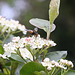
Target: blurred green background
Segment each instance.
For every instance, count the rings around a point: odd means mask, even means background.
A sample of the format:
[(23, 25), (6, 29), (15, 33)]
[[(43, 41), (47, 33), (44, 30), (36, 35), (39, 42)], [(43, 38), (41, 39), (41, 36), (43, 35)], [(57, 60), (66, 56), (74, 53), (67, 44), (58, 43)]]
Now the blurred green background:
[[(60, 13), (59, 15), (55, 21), (56, 26), (56, 30), (55, 31), (51, 33), (51, 38), (49, 39), (51, 39), (57, 43), (57, 46), (49, 49), (51, 50), (49, 51), (56, 51), (61, 50), (59, 51), (66, 50), (68, 51), (68, 54), (67, 59), (73, 61), (71, 62), (75, 63), (75, 0), (61, 0), (60, 9)], [(19, 20), (21, 24), (24, 24), (25, 25), (27, 29), (32, 29), (35, 27), (29, 24), (29, 20), (32, 18), (36, 18), (47, 19), (48, 21), (49, 17), (48, 19), (48, 14), (49, 4), (50, 0), (0, 0), (0, 15), (6, 17), (8, 19), (12, 19)], [(45, 38), (46, 38), (46, 33), (42, 30), (38, 29), (40, 30), (38, 31), (41, 36)]]

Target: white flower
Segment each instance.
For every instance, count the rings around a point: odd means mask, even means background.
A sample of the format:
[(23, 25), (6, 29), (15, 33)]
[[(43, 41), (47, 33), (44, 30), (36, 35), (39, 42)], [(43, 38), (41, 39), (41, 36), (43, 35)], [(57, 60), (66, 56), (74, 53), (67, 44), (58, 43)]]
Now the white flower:
[(68, 68), (63, 65), (59, 65), (59, 68), (66, 69)]
[(49, 66), (48, 65), (47, 70), (52, 70), (52, 68), (53, 67)]
[[(45, 58), (43, 63), (42, 61), (41, 63), (45, 68), (46, 66), (48, 70), (52, 70), (53, 69), (51, 68), (56, 66), (58, 68), (67, 69), (69, 67), (73, 68), (71, 67), (73, 67), (73, 63), (71, 61), (61, 59), (60, 62), (57, 62), (53, 60), (51, 62), (49, 58)], [(65, 62), (67, 61), (67, 63)], [(67, 68), (67, 66), (68, 66), (68, 67)]]
[(45, 62), (49, 62), (51, 60), (49, 58), (45, 58), (44, 61)]
[[(30, 52), (26, 49), (26, 47), (28, 44), (32, 50), (38, 48), (41, 49), (42, 47), (46, 45), (46, 46), (49, 46), (52, 45), (49, 43), (50, 42), (50, 40), (47, 40), (40, 37), (40, 35), (38, 35), (37, 37), (33, 36), (32, 37), (24, 37), (24, 38), (21, 38), (18, 36), (18, 37), (13, 37), (12, 42), (9, 43), (8, 44), (4, 44), (3, 48), (4, 48), (4, 50), (5, 51), (4, 54), (5, 56), (10, 57), (11, 56), (11, 53), (16, 53), (17, 50), (19, 50), (20, 51), (22, 56), (25, 59), (29, 58), (30, 59), (33, 60), (33, 57)], [(46, 63), (46, 60), (48, 60), (49, 58), (47, 58), (44, 60), (45, 63), (44, 64), (48, 65), (48, 62)], [(51, 63), (51, 62), (49, 64)], [(51, 67), (52, 67), (53, 65)], [(48, 42), (49, 41), (49, 42)], [(50, 61), (50, 60), (49, 60)]]
[(49, 66), (50, 65), (50, 61), (49, 58), (45, 58), (44, 61), (45, 62), (41, 62), (43, 66)]
[(38, 37), (33, 36), (31, 37), (32, 41), (31, 39), (29, 43), (32, 49), (38, 48), (42, 48), (44, 45), (49, 46), (55, 46), (56, 44), (51, 40), (47, 40), (40, 37), (40, 35), (36, 36)]
[(21, 48), (19, 49), (20, 51), (21, 55), (24, 59), (28, 59), (27, 58), (33, 61), (33, 57), (31, 53), (25, 48)]
[(53, 65), (52, 65), (49, 58), (45, 58), (43, 63), (42, 61), (41, 64), (46, 67), (46, 65), (48, 70), (49, 70), (53, 69), (51, 68), (55, 66)]
[(18, 42), (19, 47), (24, 47), (25, 43), (24, 45), (25, 41), (24, 38), (21, 38)]
[(45, 40), (47, 46), (56, 46), (56, 43), (53, 42), (55, 41), (49, 40)]
[(57, 67), (61, 67), (60, 66), (58, 62), (55, 62), (55, 66)]
[(25, 26), (20, 24), (19, 23), (18, 28), (19, 30), (24, 31), (25, 30)]
[(70, 66), (71, 66), (72, 69), (74, 65), (73, 64), (71, 61), (68, 61), (67, 65)]
[(51, 64), (55, 65), (57, 63), (53, 60), (52, 59)]
[(4, 44), (3, 49), (4, 47), (4, 54), (2, 55), (3, 59), (5, 57), (11, 57), (11, 53), (17, 53), (15, 52), (17, 49), (14, 44), (14, 43), (11, 42), (7, 44)]
[(4, 26), (2, 30), (2, 32), (3, 32), (7, 31), (8, 27)]
[(25, 30), (24, 29), (23, 34), (26, 34), (28, 32)]
[(26, 29), (24, 25), (19, 24), (19, 21), (11, 20), (13, 19), (9, 20), (5, 19), (4, 17), (0, 16), (0, 27), (2, 28), (1, 32), (8, 32), (6, 33), (10, 32), (15, 31), (18, 29), (24, 33), (25, 35), (27, 33)]
[(60, 64), (67, 64), (68, 61), (66, 60), (60, 59)]
[(18, 42), (20, 39), (19, 35), (18, 37), (13, 37), (12, 41), (14, 42)]
[(18, 29), (22, 31), (24, 35), (25, 34), (27, 33), (27, 31), (24, 25), (19, 24), (18, 27)]
[(49, 44), (52, 46), (56, 46), (56, 42), (55, 44), (54, 41), (50, 40), (52, 41), (49, 41)]
[(73, 68), (73, 63), (70, 61), (62, 59), (61, 58), (59, 64), (60, 62), (60, 65), (66, 66), (64, 65), (69, 66), (72, 68)]
[(0, 53), (0, 57), (4, 58), (5, 59), (9, 59), (6, 57), (7, 56), (3, 54), (2, 56)]

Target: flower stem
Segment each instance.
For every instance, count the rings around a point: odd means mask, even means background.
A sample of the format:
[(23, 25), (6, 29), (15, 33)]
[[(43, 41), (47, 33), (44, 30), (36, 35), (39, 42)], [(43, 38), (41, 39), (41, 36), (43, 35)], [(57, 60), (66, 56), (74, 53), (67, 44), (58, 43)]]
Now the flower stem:
[(54, 75), (54, 73), (56, 69), (56, 67), (55, 67), (52, 72), (52, 75)]
[(43, 52), (43, 56), (42, 63), (44, 60), (45, 56), (45, 52)]
[(5, 66), (5, 69), (8, 75), (10, 75), (8, 70)]
[(54, 68), (53, 67), (51, 71), (50, 71), (48, 75), (52, 75), (53, 71), (55, 67)]
[(6, 41), (10, 34), (9, 32), (4, 39), (2, 45), (4, 45), (5, 41)]
[(53, 23), (50, 24), (50, 29), (48, 33), (47, 31), (47, 38), (46, 39), (48, 40), (50, 36), (51, 31)]
[(11, 34), (15, 34), (23, 31), (17, 31), (15, 32), (11, 32)]
[(61, 75), (63, 75), (63, 69), (61, 69)]
[(43, 51), (43, 57), (42, 62), (44, 61), (45, 56), (45, 52), (44, 51), (47, 50), (48, 47), (45, 46), (45, 49), (41, 51)]
[(71, 69), (69, 68), (68, 67), (67, 71), (66, 71), (61, 75), (64, 75)]
[(56, 74), (59, 70), (61, 68), (57, 68), (53, 75), (57, 75)]
[(9, 75), (15, 75), (15, 72), (18, 65), (18, 63), (14, 61), (11, 61), (11, 74)]

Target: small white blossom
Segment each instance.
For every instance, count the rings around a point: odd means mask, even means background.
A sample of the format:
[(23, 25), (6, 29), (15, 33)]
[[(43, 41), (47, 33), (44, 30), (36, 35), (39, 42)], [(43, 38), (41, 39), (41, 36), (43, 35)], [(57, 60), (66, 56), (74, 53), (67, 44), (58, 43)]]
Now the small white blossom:
[(0, 16), (0, 27), (2, 28), (1, 31), (2, 32), (8, 32), (6, 33), (10, 32), (15, 31), (19, 29), (21, 31), (25, 34), (27, 33), (26, 29), (24, 25), (19, 24), (19, 21), (11, 20), (13, 19), (9, 20), (5, 19), (4, 17)]
[(6, 44), (5, 43), (3, 47), (5, 52), (4, 52), (3, 56), (6, 57), (4, 56), (9, 57), (11, 56), (11, 53), (17, 53), (15, 52), (17, 49), (14, 44), (15, 43), (9, 42), (11, 43)]
[(66, 60), (60, 59), (60, 64), (67, 64), (68, 61)]
[(66, 69), (68, 68), (63, 65), (59, 65), (59, 68)]
[(56, 46), (56, 43), (53, 42), (55, 41), (49, 40), (44, 40), (47, 46)]
[(18, 27), (18, 29), (22, 31), (24, 35), (25, 34), (27, 33), (27, 31), (24, 25), (19, 24)]
[[(52, 67), (60, 68), (64, 69), (68, 69), (69, 66), (70, 67), (73, 68), (73, 63), (70, 61), (62, 59), (61, 58), (60, 62), (57, 62), (53, 60), (51, 62), (49, 58), (45, 58), (43, 62), (40, 63), (45, 67), (47, 67), (48, 70), (52, 70)], [(67, 61), (67, 64), (66, 62)], [(68, 67), (67, 67), (67, 66), (68, 66)]]
[(49, 58), (45, 58), (43, 63), (42, 61), (41, 64), (46, 67), (46, 65), (48, 70), (49, 70), (53, 69), (51, 68), (55, 66), (53, 65), (52, 65)]
[(61, 67), (60, 66), (58, 62), (55, 62), (55, 66), (57, 67)]
[(2, 54), (4, 55), (0, 54), (0, 58), (1, 57), (5, 59), (9, 59), (5, 56), (7, 55)]
[(53, 67), (49, 66), (48, 65), (47, 70), (52, 70), (52, 68)]
[(73, 63), (70, 61), (68, 61), (67, 65), (72, 67), (73, 69)]
[(62, 59), (61, 58), (59, 63), (62, 65), (64, 65), (69, 66), (73, 68), (73, 63), (70, 61)]
[(50, 40), (52, 41), (49, 41), (49, 44), (52, 46), (56, 46), (56, 42), (55, 44), (54, 41)]
[(12, 41), (14, 42), (18, 42), (20, 39), (19, 35), (18, 37), (13, 37)]
[(49, 58), (45, 58), (44, 61), (45, 62), (49, 62), (51, 60)]

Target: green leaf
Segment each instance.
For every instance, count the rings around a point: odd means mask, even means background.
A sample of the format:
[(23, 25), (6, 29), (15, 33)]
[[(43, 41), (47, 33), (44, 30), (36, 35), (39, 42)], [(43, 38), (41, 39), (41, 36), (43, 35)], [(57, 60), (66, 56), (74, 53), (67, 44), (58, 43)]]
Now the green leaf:
[(12, 61), (8, 60), (5, 62), (5, 66), (11, 66), (11, 62)]
[(44, 71), (45, 69), (42, 65), (42, 64), (35, 62), (30, 62), (26, 64), (25, 64), (20, 71), (20, 75), (34, 75), (35, 70), (36, 71), (41, 72), (39, 71)]
[(0, 74), (1, 75), (5, 75), (7, 74), (1, 73)]
[(4, 54), (4, 50), (1, 44), (0, 46), (0, 54)]
[(18, 55), (13, 53), (12, 55), (11, 53), (11, 58), (15, 60), (20, 62), (25, 63), (25, 61)]
[(50, 24), (53, 24), (54, 20), (56, 19), (59, 14), (59, 12), (60, 0), (51, 0), (50, 5), (49, 14)]
[[(57, 61), (61, 59), (66, 57), (67, 55), (67, 51), (56, 51), (52, 52), (46, 53), (48, 54), (44, 57), (46, 58), (50, 58), (50, 60), (54, 60)], [(41, 61), (43, 57), (44, 56), (40, 55), (39, 60)]]
[[(50, 21), (41, 19), (35, 18), (34, 18), (29, 21), (32, 25), (33, 25), (39, 28), (44, 30), (45, 32), (49, 32), (50, 26)], [(51, 31), (51, 32), (55, 30), (56, 26), (53, 24)]]
[(0, 41), (0, 45), (2, 43), (1, 39)]
[(75, 70), (71, 70), (67, 72), (66, 75), (75, 75)]
[(45, 75), (47, 74), (43, 71), (37, 72), (39, 71), (35, 71), (34, 74), (35, 75)]

